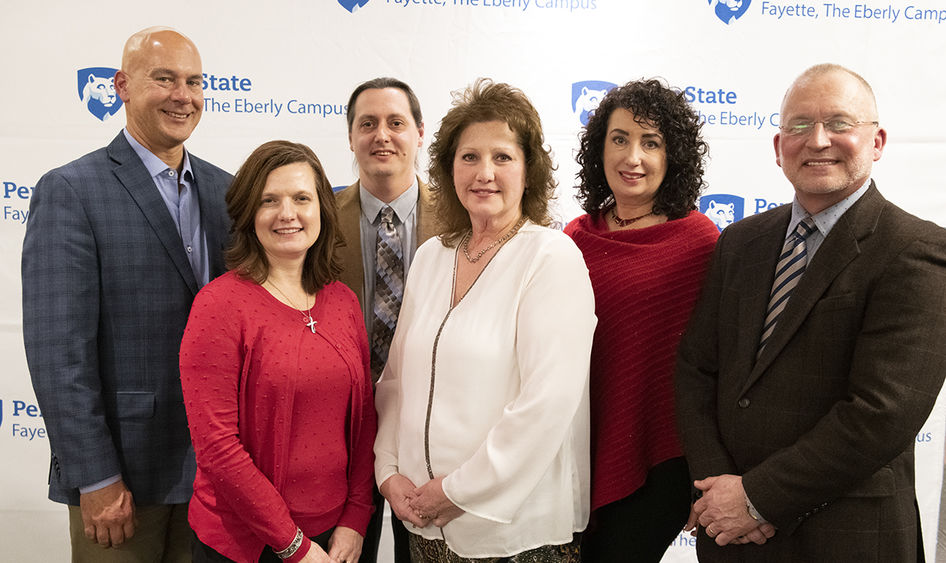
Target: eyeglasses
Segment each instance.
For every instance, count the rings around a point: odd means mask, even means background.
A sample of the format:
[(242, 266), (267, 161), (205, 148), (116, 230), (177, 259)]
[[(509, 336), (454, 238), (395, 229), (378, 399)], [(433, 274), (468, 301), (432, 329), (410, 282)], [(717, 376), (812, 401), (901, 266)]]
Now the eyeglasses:
[(879, 125), (879, 121), (851, 121), (837, 118), (823, 121), (797, 121), (785, 126), (779, 126), (780, 130), (790, 136), (805, 136), (814, 131), (815, 125), (819, 123), (823, 125), (826, 131), (833, 134), (843, 134), (848, 132), (854, 128), (862, 125), (869, 124), (876, 126)]

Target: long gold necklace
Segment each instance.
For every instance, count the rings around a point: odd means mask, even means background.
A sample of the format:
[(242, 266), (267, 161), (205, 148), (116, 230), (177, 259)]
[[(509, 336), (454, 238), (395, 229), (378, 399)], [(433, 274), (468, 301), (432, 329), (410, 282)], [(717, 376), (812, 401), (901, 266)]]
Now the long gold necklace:
[[(316, 330), (317, 321), (312, 317), (311, 312), (315, 301), (307, 310), (299, 309), (289, 297), (271, 280), (267, 279), (266, 281), (288, 301), (292, 307), (301, 312), (304, 324), (310, 329), (313, 334), (315, 334)], [(308, 305), (308, 296), (306, 293), (306, 300), (305, 304)]]

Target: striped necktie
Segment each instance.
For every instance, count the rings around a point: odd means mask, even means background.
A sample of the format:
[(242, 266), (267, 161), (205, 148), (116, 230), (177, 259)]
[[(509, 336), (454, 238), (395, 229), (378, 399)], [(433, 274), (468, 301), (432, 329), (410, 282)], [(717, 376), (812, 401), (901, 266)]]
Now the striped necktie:
[(372, 379), (376, 382), (380, 376), (387, 358), (390, 345), (397, 321), (403, 295), (404, 281), (402, 248), (398, 232), (395, 228), (393, 210), (390, 206), (385, 206), (380, 213), (381, 218), (378, 230), (375, 267), (376, 273), (373, 303), (373, 315), (371, 345), (371, 363)]
[(807, 216), (799, 222), (792, 234), (787, 238), (783, 246), (776, 269), (775, 281), (771, 293), (762, 334), (756, 357), (760, 355), (773, 331), (779, 316), (785, 308), (789, 298), (794, 289), (798, 284), (806, 268), (807, 259), (806, 240), (816, 228), (811, 217)]

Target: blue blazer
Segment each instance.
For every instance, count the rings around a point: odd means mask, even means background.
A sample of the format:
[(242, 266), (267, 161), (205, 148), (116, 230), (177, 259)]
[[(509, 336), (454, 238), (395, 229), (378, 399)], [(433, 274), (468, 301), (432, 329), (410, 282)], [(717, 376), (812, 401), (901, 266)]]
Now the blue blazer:
[[(195, 470), (178, 371), (179, 347), (192, 302), (199, 288), (171, 215), (141, 160), (120, 132), (110, 145), (45, 174), (36, 185), (31, 201), (22, 255), (23, 331), (29, 370), (48, 433), (51, 450), (49, 499), (78, 506), (78, 488), (120, 473), (138, 504), (169, 504), (189, 501)], [(225, 272), (223, 253), (229, 226), (223, 197), (232, 177), (221, 169), (190, 155), (207, 244), (212, 278)]]

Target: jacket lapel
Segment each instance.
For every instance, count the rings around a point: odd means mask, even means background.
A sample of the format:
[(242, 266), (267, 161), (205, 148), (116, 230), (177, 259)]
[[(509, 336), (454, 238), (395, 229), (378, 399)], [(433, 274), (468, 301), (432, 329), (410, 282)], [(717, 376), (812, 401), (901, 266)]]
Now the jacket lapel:
[(859, 241), (872, 232), (886, 201), (877, 190), (872, 182), (868, 190), (837, 222), (821, 245), (792, 294), (763, 352), (756, 363), (745, 385), (745, 390), (754, 383), (774, 360), (796, 333), (835, 279), (860, 253)]
[(339, 192), (336, 196), (338, 217), (340, 229), (345, 241), (345, 246), (338, 250), (344, 267), (340, 275), (340, 281), (346, 285), (355, 293), (359, 303), (364, 303), (364, 267), (361, 252), (360, 217), (361, 212), (360, 197), (360, 183), (356, 181), (353, 185)]
[(107, 149), (110, 158), (115, 164), (113, 171), (120, 182), (137, 204), (149, 224), (164, 247), (172, 261), (192, 292), (196, 295), (198, 287), (194, 273), (185, 253), (182, 241), (165, 203), (153, 181), (140, 159), (124, 137), (124, 133), (120, 132)]
[(755, 236), (747, 242), (744, 249), (738, 249), (740, 266), (739, 270), (748, 278), (745, 284), (739, 284), (738, 289), (743, 292), (739, 300), (739, 308), (737, 345), (737, 357), (747, 359), (745, 364), (747, 372), (753, 366), (761, 335), (777, 262), (784, 239), (784, 234), (791, 215), (791, 206), (787, 205), (775, 210), (757, 226)]
[(211, 202), (218, 197), (223, 199), (223, 195), (215, 193), (215, 187), (212, 183), (212, 175), (205, 162), (195, 157), (191, 154), (190, 159), (199, 201), (201, 226), (206, 238), (211, 280), (224, 273), (226, 269), (223, 253), (229, 238), (229, 226), (228, 217), (214, 208)]
[[(344, 267), (340, 280), (354, 291), (360, 303), (364, 301), (364, 265), (361, 253), (361, 243), (360, 218), (361, 214), (360, 189), (360, 180), (336, 194), (338, 217), (342, 234), (347, 245), (339, 250)], [(432, 198), (429, 186), (418, 178), (419, 199), (416, 210), (415, 238), (418, 246), (440, 232), (433, 206)]]
[(418, 178), (419, 198), (417, 210), (417, 231), (416, 238), (418, 247), (432, 237), (438, 235), (440, 231), (433, 205), (432, 197), (429, 186)]

